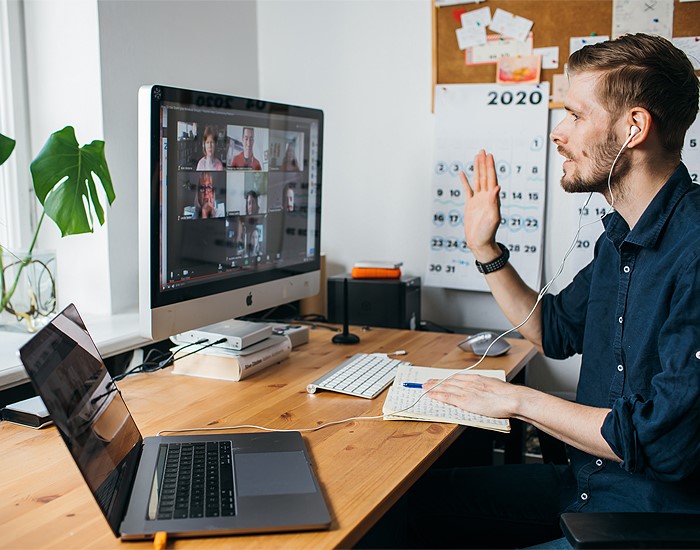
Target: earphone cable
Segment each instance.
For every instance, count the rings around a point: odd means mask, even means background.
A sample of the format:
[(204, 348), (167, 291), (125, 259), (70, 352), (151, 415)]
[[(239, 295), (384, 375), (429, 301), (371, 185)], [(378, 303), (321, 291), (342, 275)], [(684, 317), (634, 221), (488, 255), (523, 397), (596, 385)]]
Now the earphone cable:
[(475, 368), (483, 362), (491, 348), (496, 342), (525, 325), (529, 321), (554, 281), (562, 274), (566, 261), (575, 248), (579, 236), (583, 228), (598, 223), (609, 213), (614, 210), (614, 198), (611, 187), (611, 178), (613, 170), (620, 156), (629, 142), (634, 136), (636, 132), (632, 132), (625, 142), (615, 158), (609, 172), (607, 183), (610, 196), (610, 209), (603, 212), (601, 216), (590, 222), (583, 224), (583, 214), (593, 195), (591, 191), (579, 211), (578, 227), (573, 239), (554, 275), (539, 291), (534, 305), (523, 321), (502, 333), (493, 340), (478, 360), (473, 364), (449, 375), (436, 383), (432, 388), (425, 390), (407, 407), (380, 415), (351, 417), (340, 420), (327, 422), (311, 428), (283, 429), (272, 428), (248, 424), (244, 425), (197, 428), (190, 428), (174, 430), (164, 430), (157, 433), (179, 433), (197, 431), (217, 431), (239, 429), (256, 429), (275, 432), (314, 432), (329, 426), (341, 424), (347, 422), (365, 420), (376, 420), (402, 413), (410, 410), (429, 393), (458, 374), (464, 373)]

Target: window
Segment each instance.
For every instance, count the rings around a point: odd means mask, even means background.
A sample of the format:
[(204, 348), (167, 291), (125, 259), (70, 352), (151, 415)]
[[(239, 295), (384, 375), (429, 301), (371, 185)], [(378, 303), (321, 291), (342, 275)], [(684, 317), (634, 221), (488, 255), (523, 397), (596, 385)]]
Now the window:
[(28, 248), (33, 228), (36, 222), (36, 210), (33, 206), (33, 191), (30, 181), (29, 167), (30, 159), (30, 145), (28, 120), (25, 54), (23, 4), (22, 0), (0, 0), (0, 132), (16, 140), (17, 144), (11, 158), (0, 168), (0, 244), (13, 250), (19, 251)]

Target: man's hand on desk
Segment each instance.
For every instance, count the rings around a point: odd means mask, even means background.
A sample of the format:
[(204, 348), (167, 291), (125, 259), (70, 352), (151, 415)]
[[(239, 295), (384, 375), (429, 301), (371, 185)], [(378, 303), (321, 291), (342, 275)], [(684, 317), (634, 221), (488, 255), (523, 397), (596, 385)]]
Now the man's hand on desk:
[(430, 389), (427, 395), (431, 398), (457, 407), (472, 413), (499, 418), (509, 418), (515, 416), (519, 400), (522, 398), (523, 391), (533, 391), (526, 387), (512, 384), (494, 378), (468, 373), (455, 375), (441, 383), (437, 380), (430, 380), (423, 384), (423, 389)]

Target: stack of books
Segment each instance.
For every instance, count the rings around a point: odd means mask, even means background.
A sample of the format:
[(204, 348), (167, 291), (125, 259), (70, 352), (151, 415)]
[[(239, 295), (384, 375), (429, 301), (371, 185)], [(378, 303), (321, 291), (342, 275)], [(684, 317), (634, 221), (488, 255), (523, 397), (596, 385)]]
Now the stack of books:
[(382, 261), (362, 261), (354, 263), (351, 274), (353, 279), (399, 279), (401, 276), (401, 270), (402, 262)]
[(205, 339), (211, 342), (226, 336), (226, 341), (218, 345), (205, 347), (198, 352), (175, 360), (173, 373), (177, 374), (233, 381), (239, 381), (269, 366), (279, 363), (288, 357), (292, 349), (291, 339), (286, 335), (272, 334), (272, 325), (239, 321), (228, 321), (177, 335), (173, 339), (177, 345), (172, 351), (176, 351), (185, 345)]

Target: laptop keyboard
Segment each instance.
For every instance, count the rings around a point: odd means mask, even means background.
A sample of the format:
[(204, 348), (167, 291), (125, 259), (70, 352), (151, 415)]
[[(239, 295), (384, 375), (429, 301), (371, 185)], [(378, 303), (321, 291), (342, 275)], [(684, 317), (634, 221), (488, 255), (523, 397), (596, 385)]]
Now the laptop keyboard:
[(173, 519), (231, 516), (235, 515), (233, 484), (232, 451), (230, 441), (201, 443), (174, 443), (161, 445), (161, 450), (167, 451), (157, 516), (159, 520)]

